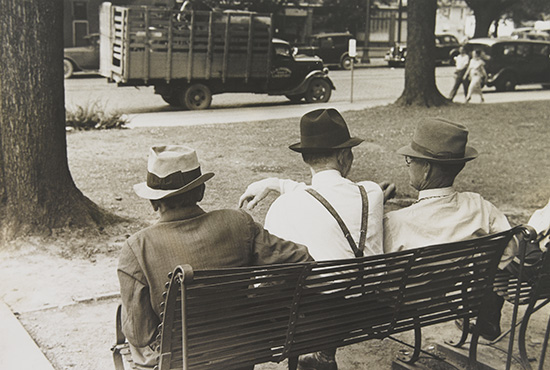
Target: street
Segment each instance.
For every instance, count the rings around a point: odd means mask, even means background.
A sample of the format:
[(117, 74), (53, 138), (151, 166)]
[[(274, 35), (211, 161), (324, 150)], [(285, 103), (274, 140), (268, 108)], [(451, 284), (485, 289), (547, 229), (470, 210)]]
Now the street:
[[(215, 123), (225, 123), (294, 117), (298, 117), (310, 110), (323, 107), (334, 107), (342, 111), (363, 109), (374, 106), (392, 103), (401, 95), (404, 85), (404, 68), (392, 68), (382, 66), (374, 68), (356, 68), (353, 72), (353, 102), (351, 102), (351, 71), (331, 70), (329, 75), (336, 87), (329, 102), (321, 104), (292, 104), (285, 96), (270, 96), (261, 94), (233, 93), (214, 95), (210, 109), (201, 111), (187, 111), (174, 108), (165, 103), (160, 96), (154, 94), (154, 87), (118, 87), (101, 76), (89, 75), (81, 75), (65, 81), (65, 97), (67, 110), (79, 106), (85, 107), (95, 104), (105, 111), (126, 114), (130, 120), (129, 127), (148, 126), (176, 126)], [(550, 100), (550, 90), (544, 90), (538, 85), (519, 86), (514, 92), (496, 92), (493, 87), (484, 89), (486, 103), (533, 100)], [(436, 67), (436, 83), (442, 94), (447, 95), (453, 84), (453, 67), (447, 66)], [(463, 93), (459, 91), (454, 102), (464, 102)], [(476, 104), (480, 101), (478, 96), (474, 96), (471, 103)]]

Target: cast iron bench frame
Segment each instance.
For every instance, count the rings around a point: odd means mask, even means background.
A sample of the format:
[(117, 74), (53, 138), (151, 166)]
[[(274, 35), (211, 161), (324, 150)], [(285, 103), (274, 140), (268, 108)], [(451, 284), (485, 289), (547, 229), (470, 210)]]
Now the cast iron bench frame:
[[(415, 332), (414, 352), (407, 362), (416, 362), (421, 352), (421, 327), (458, 319), (477, 317), (489, 290), (492, 286), (499, 261), (505, 247), (516, 234), (531, 235), (528, 228), (518, 226), (507, 231), (472, 240), (424, 247), (400, 252), (342, 260), (195, 271), (188, 265), (179, 266), (170, 274), (159, 328), (160, 354), (159, 370), (178, 369), (191, 370), (212, 369), (229, 370), (267, 362), (279, 362), (288, 358), (288, 369), (296, 369), (298, 356), (305, 353), (352, 344), (371, 339), (385, 339), (393, 334), (411, 330)], [(117, 344), (112, 348), (117, 369), (122, 364), (122, 355), (130, 356), (122, 333), (117, 330)], [(476, 364), (476, 345), (470, 345), (470, 364)], [(117, 315), (120, 319), (120, 306)]]
[[(506, 300), (514, 305), (510, 328), (491, 343), (496, 343), (510, 333), (507, 355), (506, 369), (510, 369), (513, 351), (514, 341), (517, 326), (519, 325), (519, 329), (517, 343), (520, 356), (520, 362), (522, 367), (527, 370), (532, 369), (528, 356), (525, 343), (527, 330), (531, 316), (540, 309), (550, 303), (550, 253), (544, 253), (542, 260), (540, 264), (530, 278), (523, 278), (525, 271), (524, 263), (526, 250), (526, 243), (521, 245), (519, 256), (520, 261), (519, 266), (519, 274), (516, 276), (506, 270), (497, 272), (494, 283), (494, 291)], [(549, 318), (544, 337), (538, 368), (540, 370), (544, 369), (544, 362), (550, 334), (550, 316)], [(520, 305), (527, 305), (522, 318), (518, 324), (518, 309)], [(463, 338), (466, 339), (468, 326), (467, 322), (463, 327)], [(463, 341), (455, 346), (460, 346), (465, 343)], [(531, 228), (531, 233), (536, 233)]]

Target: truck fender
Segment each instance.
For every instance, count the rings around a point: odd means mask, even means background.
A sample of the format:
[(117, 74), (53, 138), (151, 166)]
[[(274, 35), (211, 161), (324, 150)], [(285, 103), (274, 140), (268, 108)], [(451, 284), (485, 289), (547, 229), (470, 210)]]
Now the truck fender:
[(300, 84), (295, 88), (291, 90), (285, 92), (286, 95), (299, 95), (305, 93), (311, 80), (315, 78), (321, 78), (328, 82), (332, 90), (335, 90), (335, 87), (332, 81), (328, 76), (326, 72), (318, 70), (309, 73)]

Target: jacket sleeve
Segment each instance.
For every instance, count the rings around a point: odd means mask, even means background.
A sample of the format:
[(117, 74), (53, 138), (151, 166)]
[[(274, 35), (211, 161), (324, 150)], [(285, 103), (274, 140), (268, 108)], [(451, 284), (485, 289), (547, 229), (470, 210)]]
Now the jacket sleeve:
[(150, 303), (150, 295), (148, 285), (142, 270), (133, 252), (127, 242), (121, 252), (117, 273), (120, 285), (122, 304), (122, 329), (129, 342), (136, 347), (144, 347), (153, 342), (157, 334), (157, 327), (160, 322)]
[(271, 234), (258, 223), (254, 222), (251, 216), (242, 211), (246, 215), (251, 233), (251, 245), (253, 257), (252, 263), (255, 265), (262, 265), (282, 263), (293, 263), (309, 261), (314, 261), (310, 255), (306, 246), (281, 239)]

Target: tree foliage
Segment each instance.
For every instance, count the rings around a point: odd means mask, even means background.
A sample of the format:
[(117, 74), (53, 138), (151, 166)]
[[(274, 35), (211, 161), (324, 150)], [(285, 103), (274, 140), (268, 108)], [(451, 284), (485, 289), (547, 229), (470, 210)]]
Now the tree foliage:
[(542, 19), (544, 14), (550, 14), (550, 1), (546, 0), (465, 0), (466, 4), (473, 10), (476, 22), (474, 34), (474, 38), (481, 37), (487, 37), (491, 24), (498, 21), (504, 16), (511, 18), (518, 24), (526, 20), (533, 20)]

